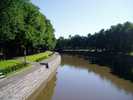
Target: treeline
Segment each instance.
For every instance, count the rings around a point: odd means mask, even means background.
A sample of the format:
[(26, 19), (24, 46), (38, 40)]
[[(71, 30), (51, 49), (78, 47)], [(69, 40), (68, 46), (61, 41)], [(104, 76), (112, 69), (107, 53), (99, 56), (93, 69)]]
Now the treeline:
[(56, 40), (54, 35), (54, 31), (53, 27), (51, 23), (39, 10), (39, 8), (32, 4), (30, 0), (2, 0), (0, 4), (0, 54), (3, 55), (5, 56), (3, 57), (11, 57), (19, 55), (23, 55), (24, 50), (26, 50), (27, 53), (34, 53), (43, 50), (53, 49), (54, 48), (56, 44)]
[(106, 52), (123, 53), (128, 53), (133, 51), (133, 23), (129, 22), (125, 22), (124, 24), (119, 24), (112, 26), (108, 29), (106, 30), (102, 29), (101, 31), (97, 32), (94, 34), (93, 35), (89, 34), (87, 35), (89, 36), (81, 36), (77, 35), (73, 36), (68, 36), (70, 37), (66, 39), (62, 37), (59, 38), (57, 44), (56, 49), (60, 50), (83, 49), (87, 49), (91, 51)]

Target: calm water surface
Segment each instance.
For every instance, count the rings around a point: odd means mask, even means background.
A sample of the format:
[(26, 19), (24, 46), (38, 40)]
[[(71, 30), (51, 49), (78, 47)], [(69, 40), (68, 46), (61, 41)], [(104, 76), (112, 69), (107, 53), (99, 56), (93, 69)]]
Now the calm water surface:
[[(58, 69), (57, 74), (50, 80), (48, 84), (34, 99), (36, 100), (133, 100), (133, 83), (130, 82), (130, 81), (122, 79), (110, 73), (110, 72), (109, 68), (102, 66), (101, 66), (94, 64), (90, 64), (89, 61), (85, 60), (82, 58), (77, 56), (63, 55), (62, 58), (62, 62), (59, 68)], [(33, 98), (31, 98), (32, 100), (33, 100)]]

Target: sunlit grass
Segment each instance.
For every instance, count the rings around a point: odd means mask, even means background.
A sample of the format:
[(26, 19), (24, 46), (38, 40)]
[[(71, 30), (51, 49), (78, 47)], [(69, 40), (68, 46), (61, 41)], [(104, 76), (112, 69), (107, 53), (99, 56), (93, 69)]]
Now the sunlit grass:
[[(18, 59), (12, 59), (10, 60), (1, 60), (0, 63), (0, 73), (2, 73), (4, 75), (9, 75), (7, 74), (12, 73), (22, 69), (26, 67), (27, 67), (27, 63), (25, 66), (24, 61), (22, 61)], [(52, 56), (52, 52), (51, 51), (47, 51), (45, 52), (36, 54), (28, 56), (26, 56), (26, 60), (29, 62), (35, 62), (48, 58), (51, 54)]]
[(41, 53), (28, 56), (26, 58), (27, 61), (34, 62), (40, 61), (40, 60), (48, 58), (52, 53), (51, 51), (47, 51), (42, 53)]
[(22, 62), (18, 60), (3, 60), (5, 61), (0, 61), (0, 73), (5, 74), (7, 74), (11, 72), (15, 72), (14, 71), (19, 69), (25, 66), (26, 65)]

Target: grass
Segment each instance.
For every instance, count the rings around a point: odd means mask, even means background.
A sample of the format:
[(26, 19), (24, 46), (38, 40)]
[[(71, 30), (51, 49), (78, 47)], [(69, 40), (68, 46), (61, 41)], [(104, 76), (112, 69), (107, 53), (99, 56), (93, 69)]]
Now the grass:
[[(24, 62), (18, 59), (12, 59), (10, 60), (3, 60), (5, 61), (1, 60), (0, 63), (0, 73), (2, 73), (4, 75), (10, 75), (8, 74), (13, 73), (22, 69), (28, 66), (24, 64)], [(52, 52), (51, 51), (47, 51), (42, 53), (32, 55), (26, 56), (26, 60), (30, 62), (37, 62), (41, 60), (45, 59), (52, 55)]]
[(48, 58), (51, 54), (52, 56), (52, 52), (51, 51), (47, 51), (42, 53), (31, 55), (26, 57), (26, 60), (32, 62), (38, 62), (38, 61)]
[(11, 72), (15, 72), (14, 71), (19, 69), (25, 66), (26, 65), (22, 62), (18, 60), (3, 60), (5, 61), (0, 61), (0, 73), (4, 74), (5, 75)]
[(33, 67), (29, 66), (31, 65), (29, 64), (25, 65), (24, 67), (14, 71), (6, 74), (6, 77), (9, 77), (14, 76), (27, 70)]

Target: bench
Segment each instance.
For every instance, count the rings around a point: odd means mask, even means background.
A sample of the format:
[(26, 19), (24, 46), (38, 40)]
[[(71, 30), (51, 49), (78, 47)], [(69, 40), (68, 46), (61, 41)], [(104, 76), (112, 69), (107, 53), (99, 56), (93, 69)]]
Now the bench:
[(48, 63), (41, 62), (40, 65), (45, 65), (48, 70), (49, 66)]

